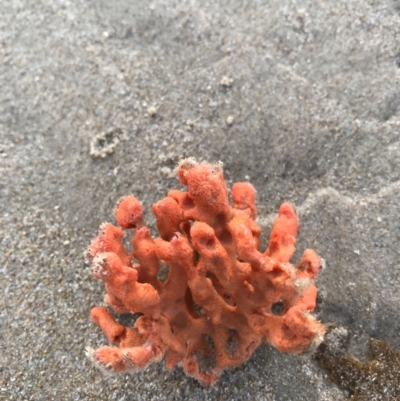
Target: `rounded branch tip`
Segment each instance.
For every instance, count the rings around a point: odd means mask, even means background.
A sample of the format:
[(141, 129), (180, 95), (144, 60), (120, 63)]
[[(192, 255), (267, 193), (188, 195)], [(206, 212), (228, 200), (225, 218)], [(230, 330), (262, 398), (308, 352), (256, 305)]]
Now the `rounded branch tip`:
[(126, 196), (119, 200), (115, 209), (115, 213), (117, 221), (120, 227), (124, 229), (128, 229), (135, 228), (143, 223), (143, 212), (141, 204), (134, 196)]
[(191, 157), (180, 160), (178, 163), (177, 170), (181, 169), (185, 169), (187, 170), (192, 168), (199, 164), (195, 158), (194, 157)]
[(201, 162), (200, 164), (194, 157), (190, 157), (185, 159), (180, 160), (176, 169), (177, 176), (180, 182), (185, 185), (188, 185), (187, 176), (188, 171), (200, 167), (200, 166), (205, 167), (213, 174), (222, 173), (223, 169), (223, 163), (220, 161), (213, 163)]
[(296, 212), (293, 206), (289, 203), (284, 203), (280, 206), (279, 211), (279, 215), (283, 215), (289, 218), (295, 216), (296, 216)]
[(223, 166), (223, 162), (222, 161), (218, 161), (214, 163), (208, 163), (204, 162), (200, 163), (193, 157), (189, 157), (181, 160), (178, 163), (177, 170), (184, 169), (184, 170), (188, 170), (193, 168), (199, 165), (199, 164), (208, 165), (213, 169), (217, 171), (218, 171), (222, 170)]

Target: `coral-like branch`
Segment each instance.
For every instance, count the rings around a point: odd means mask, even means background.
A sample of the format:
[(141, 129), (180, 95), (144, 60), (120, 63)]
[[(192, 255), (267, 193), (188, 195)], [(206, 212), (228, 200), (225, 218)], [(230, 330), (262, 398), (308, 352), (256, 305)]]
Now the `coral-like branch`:
[[(143, 220), (143, 212), (139, 201), (133, 196), (124, 197), (116, 207), (116, 219), (122, 230), (108, 223), (102, 224), (98, 237), (93, 240), (88, 253), (95, 277), (104, 281), (107, 294), (104, 301), (119, 313), (142, 313), (130, 329), (115, 321), (108, 309), (99, 306), (92, 310), (92, 318), (103, 330), (110, 343), (120, 345), (88, 351), (100, 367), (115, 371), (138, 369), (165, 356), (168, 369), (180, 363), (186, 373), (207, 384), (214, 382), (224, 368), (240, 364), (250, 357), (263, 339), (281, 351), (297, 354), (320, 342), (325, 328), (310, 313), (315, 307), (317, 291), (313, 281), (320, 269), (321, 261), (313, 250), (306, 250), (296, 268), (288, 262), (295, 250), (298, 220), (293, 207), (285, 202), (280, 208), (278, 217), (273, 226), (267, 250), (262, 254), (258, 249), (261, 230), (256, 223), (255, 189), (249, 183), (236, 183), (232, 189), (233, 208), (229, 203), (228, 190), (223, 178), (222, 164), (197, 163), (194, 159), (185, 159), (178, 165), (177, 172), (180, 182), (188, 187), (187, 192), (172, 189), (166, 197), (152, 206), (161, 238), (153, 239)], [(123, 230), (136, 229), (132, 240), (133, 252), (128, 252), (122, 244)], [(163, 282), (158, 278), (161, 262), (169, 268), (167, 279)]]

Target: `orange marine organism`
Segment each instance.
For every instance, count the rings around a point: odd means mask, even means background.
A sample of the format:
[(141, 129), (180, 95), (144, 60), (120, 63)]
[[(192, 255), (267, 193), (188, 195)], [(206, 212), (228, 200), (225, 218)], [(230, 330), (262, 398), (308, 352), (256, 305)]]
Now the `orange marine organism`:
[[(94, 307), (91, 313), (94, 322), (100, 326), (112, 345), (88, 350), (89, 355), (99, 367), (116, 372), (143, 368), (152, 362), (165, 358), (167, 369), (180, 365), (187, 374), (206, 384), (212, 384), (225, 368), (239, 365), (248, 359), (264, 339), (280, 351), (298, 354), (320, 343), (326, 328), (310, 314), (315, 308), (317, 292), (313, 280), (320, 271), (321, 260), (313, 250), (307, 249), (295, 267), (289, 261), (294, 252), (298, 225), (298, 219), (292, 206), (286, 203), (281, 205), (278, 216), (273, 225), (268, 248), (263, 252), (258, 251), (261, 228), (256, 224), (255, 188), (249, 183), (234, 183), (231, 194), (233, 206), (229, 203), (229, 192), (223, 177), (222, 164), (197, 163), (193, 158), (180, 161), (177, 170), (179, 181), (187, 187), (187, 191), (171, 190), (166, 197), (152, 206), (160, 237), (153, 239), (143, 220), (141, 203), (131, 195), (120, 200), (116, 208), (117, 227), (109, 223), (101, 224), (99, 235), (92, 241), (87, 253), (95, 277), (104, 281), (106, 293), (105, 301), (117, 313), (141, 313), (132, 327), (126, 327), (117, 322), (106, 307)], [(126, 250), (122, 242), (124, 230), (135, 229), (132, 240), (133, 252)], [(166, 280), (159, 279), (161, 266), (169, 268)]]

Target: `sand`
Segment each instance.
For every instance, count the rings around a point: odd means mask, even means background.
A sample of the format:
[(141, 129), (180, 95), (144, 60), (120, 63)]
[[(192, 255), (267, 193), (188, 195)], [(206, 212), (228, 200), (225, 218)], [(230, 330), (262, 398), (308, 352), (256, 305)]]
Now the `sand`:
[(244, 365), (224, 372), (216, 386), (208, 389), (185, 375), (179, 367), (168, 373), (162, 364), (154, 364), (139, 373), (105, 377), (85, 356), (85, 347), (107, 344), (102, 332), (90, 321), (90, 308), (103, 302), (103, 284), (93, 278), (83, 253), (103, 221), (113, 221), (112, 209), (119, 196), (133, 194), (143, 202), (148, 223), (156, 229), (149, 207), (173, 188), (181, 188), (173, 171), (180, 158), (195, 156), (198, 160), (223, 161), (227, 184), (248, 179), (258, 190), (259, 222), (263, 229), (263, 246), (267, 240), (272, 220), (283, 200), (296, 204), (301, 223), (296, 257), (307, 247), (315, 248), (327, 264), (317, 281), (322, 298), (316, 314), (320, 320), (347, 326), (361, 345), (354, 349), (362, 359), (363, 340), (374, 336), (400, 349), (400, 270), (399, 266), (400, 214), (400, 81), (400, 2), (387, 0), (298, 1), (294, 0), (245, 1), (105, 1), (2, 0), (0, 7), (0, 285), (0, 400), (176, 400), (343, 401), (347, 395), (333, 384), (309, 354), (299, 357), (280, 353), (264, 343)]

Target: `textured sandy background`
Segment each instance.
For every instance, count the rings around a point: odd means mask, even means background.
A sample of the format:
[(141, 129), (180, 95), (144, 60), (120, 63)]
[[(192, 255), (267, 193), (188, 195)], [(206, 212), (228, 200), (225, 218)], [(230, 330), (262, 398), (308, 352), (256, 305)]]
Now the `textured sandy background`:
[[(208, 390), (184, 375), (178, 367), (170, 374), (157, 364), (138, 374), (107, 377), (91, 366), (84, 354), (85, 347), (105, 344), (105, 338), (89, 317), (91, 307), (102, 302), (102, 284), (93, 278), (82, 254), (102, 221), (112, 221), (112, 209), (119, 196), (132, 193), (142, 200), (146, 209), (178, 184), (172, 171), (180, 158), (191, 156), (210, 161), (223, 160), (228, 183), (249, 179), (258, 190), (259, 222), (265, 229), (264, 244), (274, 215), (282, 200), (296, 204), (301, 221), (298, 249), (313, 247), (326, 261), (327, 267), (318, 280), (322, 299), (318, 318), (347, 325), (359, 340), (372, 335), (400, 348), (400, 270), (399, 266), (400, 196), (400, 1), (381, 0), (313, 0), (207, 1), (1, 0), (0, 13), (0, 294), (0, 400), (190, 400), (343, 401), (346, 395), (326, 380), (326, 375), (309, 356), (297, 357), (278, 353), (267, 345), (261, 346), (246, 364), (223, 374), (217, 386)], [(90, 154), (91, 142), (103, 154), (102, 133), (112, 142), (110, 155), (97, 158)], [(224, 76), (234, 80), (229, 87), (220, 84)], [(154, 219), (147, 211), (146, 218), (154, 226)]]

